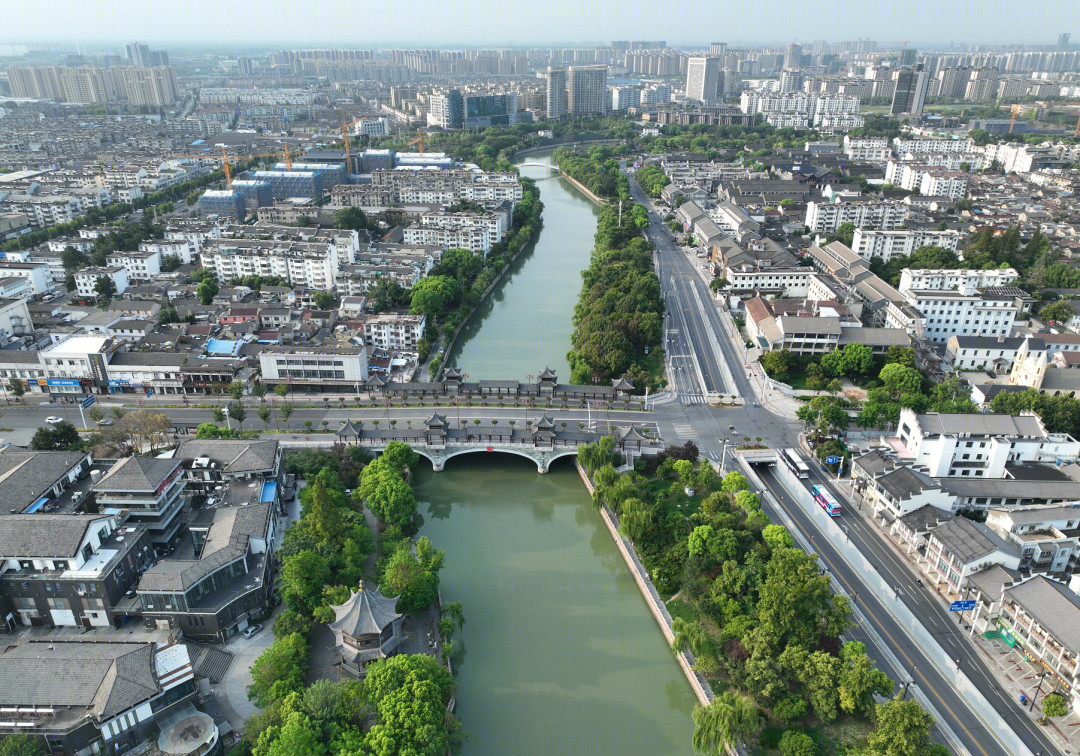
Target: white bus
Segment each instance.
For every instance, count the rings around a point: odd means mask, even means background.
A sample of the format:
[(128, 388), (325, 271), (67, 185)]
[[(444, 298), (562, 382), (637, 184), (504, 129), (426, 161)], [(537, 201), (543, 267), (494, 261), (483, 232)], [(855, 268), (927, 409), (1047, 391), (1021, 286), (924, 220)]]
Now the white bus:
[(803, 460), (801, 456), (796, 449), (790, 448), (780, 450), (780, 455), (783, 461), (789, 469), (793, 473), (800, 479), (805, 479), (809, 477), (809, 468)]

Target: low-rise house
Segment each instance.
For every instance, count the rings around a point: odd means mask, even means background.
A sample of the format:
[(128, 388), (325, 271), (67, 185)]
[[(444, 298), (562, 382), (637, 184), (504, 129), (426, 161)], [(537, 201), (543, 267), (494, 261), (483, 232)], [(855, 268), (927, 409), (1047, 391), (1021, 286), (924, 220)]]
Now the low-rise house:
[(179, 459), (139, 457), (132, 456), (122, 459), (110, 468), (103, 477), (92, 486), (99, 508), (125, 510), (125, 523), (137, 524), (145, 528), (155, 549), (163, 553), (175, 548), (179, 529), (185, 519), (181, 516), (192, 498), (185, 491), (186, 484)]
[(1015, 545), (1022, 553), (1019, 568), (1023, 571), (1072, 574), (1080, 557), (1080, 503), (1062, 506), (1042, 506), (988, 510), (986, 524), (1003, 538)]
[(191, 755), (220, 753), (219, 732), (211, 716), (198, 711), (193, 704), (197, 693), (191, 661), (186, 645), (175, 643), (164, 645), (132, 637), (121, 640), (51, 638), (26, 640), (8, 645), (0, 656), (0, 705), (7, 721), (0, 723), (0, 737), (17, 734), (39, 740), (44, 752), (74, 754), (125, 753), (159, 732), (169, 742), (183, 742)]
[(925, 569), (937, 585), (945, 584), (948, 592), (959, 594), (964, 590), (967, 576), (993, 565), (998, 565), (1010, 569), (1018, 569), (1020, 561), (1020, 551), (984, 524), (974, 522), (964, 517), (956, 517), (929, 529), (925, 554)]

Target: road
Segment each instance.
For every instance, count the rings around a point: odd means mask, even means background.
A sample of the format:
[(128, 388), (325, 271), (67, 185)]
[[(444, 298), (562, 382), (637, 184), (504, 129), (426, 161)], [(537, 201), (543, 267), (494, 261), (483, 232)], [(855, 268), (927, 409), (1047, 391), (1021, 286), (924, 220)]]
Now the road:
[[(658, 408), (657, 419), (664, 438), (690, 433), (704, 454), (715, 461), (721, 459), (725, 442), (759, 437), (772, 448), (794, 447), (802, 424), (776, 416), (766, 408), (753, 406), (755, 394), (737, 348), (728, 336), (709, 290), (694, 268), (700, 258), (677, 249), (654, 206), (631, 176), (631, 196), (650, 210), (649, 238), (657, 249), (657, 268), (670, 317), (667, 345), (673, 368), (672, 382), (680, 401)], [(989, 754), (995, 739), (957, 691), (930, 663), (864, 585), (862, 576), (852, 572), (818, 531), (818, 526), (789, 498), (771, 472), (761, 470), (762, 478), (798, 531), (811, 543), (850, 595), (860, 594), (858, 609), (906, 670), (897, 671), (876, 652), (876, 660), (899, 684), (912, 679), (929, 697), (944, 721), (973, 755)], [(961, 636), (962, 628), (939, 601), (917, 586), (915, 576), (858, 512), (849, 507), (845, 519), (852, 540), (880, 573), (898, 587), (898, 596), (953, 657), (958, 658), (966, 675), (983, 693), (1004, 721), (1035, 751), (1055, 754), (1056, 748), (998, 685), (971, 642)], [(703, 376), (706, 390), (744, 396), (744, 406), (727, 410), (686, 402), (700, 383)], [(715, 351), (704, 329), (712, 329), (735, 386), (723, 385)], [(827, 482), (814, 465), (811, 482)], [(695, 289), (704, 310), (693, 296)], [(698, 360), (699, 372), (692, 360)]]
[(1035, 751), (1041, 749), (1043, 753), (1056, 753), (1056, 747), (1022, 709), (1018, 702), (1004, 692), (996, 679), (990, 673), (981, 655), (968, 639), (957, 615), (948, 611), (937, 597), (931, 594), (928, 588), (919, 586), (915, 575), (902, 557), (896, 553), (867, 520), (861, 507), (844, 495), (845, 491), (830, 483), (817, 467), (811, 466), (811, 476), (807, 484), (824, 483), (839, 497), (844, 508), (843, 520), (851, 540), (880, 574), (899, 590), (899, 598), (938, 641), (950, 656), (961, 660), (961, 665), (968, 677), (980, 690), (1003, 720)]
[[(422, 407), (358, 408), (347, 406), (343, 409), (333, 404), (328, 408), (314, 407), (297, 407), (287, 422), (281, 419), (277, 402), (273, 408), (269, 428), (301, 432), (309, 428), (320, 429), (325, 420), (329, 429), (337, 430), (345, 420), (379, 421), (383, 428), (391, 420), (403, 426), (410, 422), (417, 428), (436, 411), (452, 422), (495, 419), (512, 420), (523, 428), (527, 420), (535, 420), (544, 413), (559, 423), (565, 422), (571, 429), (579, 424), (603, 426), (611, 424), (657, 427), (653, 414), (638, 411), (594, 409), (547, 409), (540, 407), (468, 407), (464, 406)], [(78, 426), (82, 425), (77, 404), (45, 404), (0, 405), (0, 426), (16, 429), (35, 429), (45, 425), (47, 416), (57, 416)], [(146, 402), (145, 409), (166, 414), (178, 426), (194, 427), (201, 423), (214, 422), (213, 409), (168, 407)], [(264, 406), (254, 397), (246, 397), (245, 402), (247, 413), (243, 426), (250, 430), (263, 430), (263, 424), (257, 414), (257, 408)], [(99, 407), (112, 418), (110, 401), (104, 398)], [(138, 408), (127, 406), (127, 412)], [(88, 416), (87, 423), (93, 424)]]
[[(996, 756), (993, 736), (949, 682), (938, 671), (917, 646), (909, 641), (903, 628), (895, 622), (875, 593), (863, 587), (861, 576), (854, 572), (840, 556), (827, 538), (821, 536), (812, 518), (800, 504), (794, 502), (769, 466), (757, 465), (756, 471), (767, 489), (779, 503), (780, 509), (798, 532), (813, 545), (815, 551), (849, 596), (859, 596), (854, 602), (864, 618), (887, 644), (904, 668), (903, 672), (893, 669), (890, 675), (899, 685), (913, 678), (916, 684), (929, 698), (946, 724), (956, 735), (973, 756)], [(764, 508), (771, 518), (780, 521), (780, 514), (763, 495)], [(973, 667), (961, 657), (964, 670), (970, 677)], [(909, 600), (908, 591), (901, 587), (899, 600)]]

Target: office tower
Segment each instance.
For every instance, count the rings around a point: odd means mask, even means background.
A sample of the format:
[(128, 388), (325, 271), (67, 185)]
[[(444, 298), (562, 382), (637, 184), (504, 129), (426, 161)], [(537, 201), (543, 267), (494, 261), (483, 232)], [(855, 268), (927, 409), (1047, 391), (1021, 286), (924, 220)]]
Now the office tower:
[(462, 129), (464, 122), (464, 100), (461, 91), (457, 89), (452, 89), (439, 93), (431, 94), (429, 101), (429, 111), (427, 115), (427, 124), (433, 126), (438, 126), (445, 129)]
[(792, 43), (787, 45), (785, 49), (783, 61), (783, 69), (795, 69), (801, 67), (802, 49), (800, 45)]
[(1069, 49), (1070, 41), (1070, 33), (1061, 33), (1058, 38), (1057, 45), (1058, 50), (1064, 51)]
[(567, 83), (567, 109), (571, 116), (603, 114), (607, 112), (609, 101), (607, 94), (607, 66), (570, 66)]
[(929, 76), (921, 64), (910, 68), (904, 68), (894, 73), (894, 80), (895, 86), (890, 111), (893, 115), (904, 113), (915, 115), (922, 113), (929, 81)]
[(709, 56), (724, 56), (727, 52), (727, 43), (717, 42), (710, 43)]
[(567, 79), (567, 69), (549, 66), (545, 72), (546, 86), (547, 120), (559, 120), (565, 118), (568, 114)]
[(150, 51), (147, 44), (134, 42), (128, 44), (126, 48), (128, 64), (134, 66), (146, 66), (150, 65)]
[(723, 89), (721, 79), (720, 59), (712, 57), (690, 57), (687, 63), (686, 98), (707, 104), (711, 104), (722, 98)]
[(517, 93), (490, 95), (473, 95), (465, 96), (463, 101), (464, 109), (464, 128), (485, 128), (491, 126), (512, 126), (517, 124), (518, 120), (519, 101)]
[(804, 77), (802, 70), (790, 70), (786, 69), (781, 72), (780, 87), (780, 92), (785, 93), (798, 92), (803, 91)]

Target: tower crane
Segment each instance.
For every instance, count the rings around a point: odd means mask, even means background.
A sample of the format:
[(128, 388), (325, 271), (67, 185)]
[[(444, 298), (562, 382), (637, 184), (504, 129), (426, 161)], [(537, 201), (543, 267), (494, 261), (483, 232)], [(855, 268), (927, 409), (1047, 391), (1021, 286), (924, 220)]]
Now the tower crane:
[(424, 153), (424, 136), (422, 130), (418, 130), (418, 138), (408, 143), (406, 146), (411, 146), (415, 144), (419, 144), (419, 152), (422, 156)]
[[(1016, 119), (1020, 111), (1020, 104), (1013, 104), (1011, 107), (1011, 116), (1010, 125), (1008, 133), (1013, 133), (1013, 131)], [(1077, 124), (1080, 126), (1080, 123)]]
[(289, 149), (287, 144), (283, 147), (285, 147), (285, 152), (286, 164), (287, 170), (292, 171), (292, 161)]
[(1078, 118), (1077, 124), (1075, 129), (1074, 130), (1074, 137), (1075, 137), (1080, 134), (1080, 118)]
[(231, 183), (232, 183), (229, 159), (224, 144), (221, 148), (223, 167), (226, 183), (226, 189), (231, 189)]

